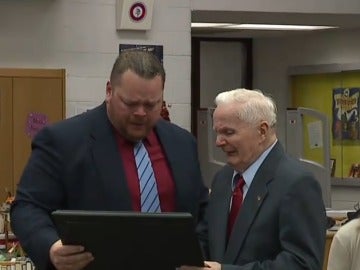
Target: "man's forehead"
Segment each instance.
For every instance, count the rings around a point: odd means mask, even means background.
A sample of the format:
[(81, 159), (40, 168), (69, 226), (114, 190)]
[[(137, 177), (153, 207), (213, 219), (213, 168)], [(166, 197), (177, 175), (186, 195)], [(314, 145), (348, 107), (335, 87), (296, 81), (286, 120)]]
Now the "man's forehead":
[(238, 118), (236, 117), (237, 113), (236, 108), (230, 104), (221, 104), (215, 108), (213, 116), (215, 118), (223, 119), (223, 118), (227, 119)]
[(154, 94), (145, 95), (129, 91), (118, 91), (117, 90), (116, 95), (123, 99), (124, 99), (132, 101), (136, 101), (140, 100), (151, 101), (156, 102), (162, 100), (162, 94), (158, 95), (160, 94), (152, 95)]
[(214, 115), (213, 120), (214, 125), (221, 127), (229, 127), (237, 125), (239, 122), (239, 118), (238, 118), (233, 114), (217, 114), (219, 115)]

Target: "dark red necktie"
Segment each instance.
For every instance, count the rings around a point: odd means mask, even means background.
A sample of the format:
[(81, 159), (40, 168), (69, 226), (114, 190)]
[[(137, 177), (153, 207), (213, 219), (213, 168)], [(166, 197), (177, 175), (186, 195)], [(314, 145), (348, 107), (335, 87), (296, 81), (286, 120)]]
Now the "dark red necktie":
[(233, 191), (232, 198), (231, 208), (229, 213), (228, 222), (227, 234), (229, 239), (230, 235), (237, 216), (242, 204), (243, 200), (243, 187), (245, 184), (245, 182), (242, 176), (238, 174), (236, 174), (234, 178), (233, 184), (235, 187)]

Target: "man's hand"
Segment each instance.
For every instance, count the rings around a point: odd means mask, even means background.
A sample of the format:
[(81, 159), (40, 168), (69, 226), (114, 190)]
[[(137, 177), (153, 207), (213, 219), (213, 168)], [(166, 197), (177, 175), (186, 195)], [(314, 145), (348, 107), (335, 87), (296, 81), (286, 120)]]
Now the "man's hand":
[(205, 261), (204, 264), (205, 265), (204, 267), (186, 266), (182, 266), (181, 265), (180, 270), (221, 270), (221, 264), (217, 263), (219, 262), (209, 261)]
[(53, 244), (50, 249), (49, 253), (51, 262), (57, 270), (78, 270), (82, 269), (91, 262), (94, 258), (90, 252), (84, 252), (84, 247), (82, 246), (63, 245), (60, 239)]

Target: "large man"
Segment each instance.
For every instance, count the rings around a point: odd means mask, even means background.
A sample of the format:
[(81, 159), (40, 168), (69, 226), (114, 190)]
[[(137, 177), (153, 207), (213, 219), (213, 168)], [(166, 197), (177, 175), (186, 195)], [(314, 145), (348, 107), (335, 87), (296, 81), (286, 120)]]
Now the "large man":
[[(47, 127), (38, 133), (32, 144), (32, 152), (19, 184), (14, 204), (11, 209), (11, 217), (12, 227), (22, 246), (34, 262), (38, 269), (82, 269), (94, 259), (92, 254), (83, 251), (85, 247), (62, 245), (50, 215), (56, 209), (108, 210), (136, 211), (158, 211), (169, 212), (173, 211), (190, 212), (196, 220), (202, 218), (207, 201), (208, 192), (203, 184), (199, 167), (196, 142), (189, 132), (175, 125), (160, 119), (165, 79), (165, 72), (160, 62), (150, 53), (136, 51), (121, 53), (115, 62), (106, 89), (106, 98), (104, 104), (83, 114)], [(152, 189), (157, 191), (151, 205), (145, 210), (143, 200), (143, 189), (139, 182), (138, 167), (136, 155), (140, 152), (150, 158), (152, 170), (148, 178), (151, 182)]]
[(326, 215), (319, 184), (312, 174), (304, 170), (299, 162), (288, 157), (277, 139), (275, 128), (276, 122), (276, 106), (272, 99), (266, 96), (262, 92), (243, 89), (238, 89), (221, 93), (217, 96), (215, 102), (217, 106), (213, 115), (213, 126), (216, 133), (216, 145), (225, 152), (228, 164), (215, 175), (212, 185), (210, 198), (205, 221), (199, 229), (204, 232), (203, 246), (208, 256), (205, 268), (182, 267), (182, 270), (189, 269), (236, 270), (318, 270), (322, 269), (326, 229)]

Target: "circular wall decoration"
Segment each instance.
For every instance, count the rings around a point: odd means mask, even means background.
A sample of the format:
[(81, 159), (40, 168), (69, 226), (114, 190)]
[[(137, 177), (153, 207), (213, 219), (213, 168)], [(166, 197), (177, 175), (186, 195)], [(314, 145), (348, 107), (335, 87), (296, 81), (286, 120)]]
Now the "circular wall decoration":
[(146, 14), (146, 7), (144, 3), (140, 2), (137, 2), (130, 6), (129, 13), (131, 19), (136, 22), (139, 22), (145, 18)]

